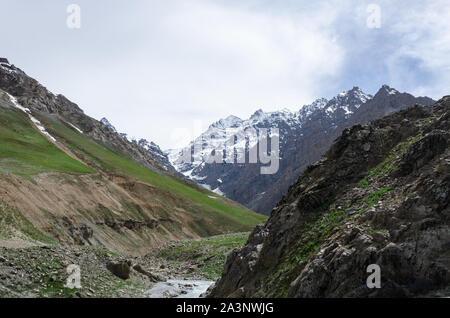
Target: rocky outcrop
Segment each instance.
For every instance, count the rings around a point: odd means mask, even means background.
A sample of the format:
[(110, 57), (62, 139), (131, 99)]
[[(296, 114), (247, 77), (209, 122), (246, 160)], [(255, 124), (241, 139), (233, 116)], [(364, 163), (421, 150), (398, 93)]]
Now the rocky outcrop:
[[(432, 107), (415, 106), (375, 121), (366, 126), (357, 125), (345, 130), (320, 161), (308, 167), (275, 208), (266, 224), (255, 229), (244, 247), (234, 252), (228, 257), (224, 273), (209, 296), (214, 297), (385, 297), (438, 296), (449, 294), (450, 276), (450, 137), (450, 97), (445, 97)], [(368, 267), (374, 264), (380, 267), (381, 273), (381, 288), (371, 288), (367, 285)]]

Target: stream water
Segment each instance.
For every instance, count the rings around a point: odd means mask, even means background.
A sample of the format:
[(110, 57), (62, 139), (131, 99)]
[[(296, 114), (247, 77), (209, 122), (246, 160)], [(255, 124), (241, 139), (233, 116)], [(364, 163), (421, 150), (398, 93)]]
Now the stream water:
[(156, 283), (146, 294), (151, 298), (198, 298), (214, 283), (213, 281), (197, 280), (167, 280), (169, 281)]

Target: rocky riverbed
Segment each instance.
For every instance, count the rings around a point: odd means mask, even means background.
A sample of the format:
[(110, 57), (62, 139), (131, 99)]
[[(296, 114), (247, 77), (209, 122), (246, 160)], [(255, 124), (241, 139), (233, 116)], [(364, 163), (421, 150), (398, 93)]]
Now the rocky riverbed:
[(213, 281), (199, 280), (188, 280), (180, 279), (178, 280), (169, 280), (165, 282), (159, 282), (154, 285), (146, 294), (151, 298), (198, 298), (202, 296), (214, 282)]
[[(42, 297), (59, 298), (70, 297), (83, 298), (100, 297), (104, 298), (127, 297), (152, 298), (165, 297), (177, 297), (196, 298), (205, 292), (220, 275), (227, 255), (235, 248), (242, 246), (248, 237), (248, 233), (217, 236), (200, 240), (173, 242), (169, 242), (143, 256), (135, 257), (128, 257), (97, 247), (88, 246), (54, 245), (0, 247), (0, 298), (11, 297)], [(72, 288), (68, 285), (70, 277), (75, 278), (78, 272), (72, 268), (79, 269), (80, 288)]]

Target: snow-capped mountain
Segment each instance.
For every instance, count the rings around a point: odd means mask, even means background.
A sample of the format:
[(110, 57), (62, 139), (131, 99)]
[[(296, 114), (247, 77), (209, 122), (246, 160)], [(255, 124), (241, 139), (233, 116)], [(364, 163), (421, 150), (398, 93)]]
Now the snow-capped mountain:
[[(246, 132), (252, 129), (257, 130), (263, 128), (267, 129), (276, 128), (280, 129), (280, 147), (285, 148), (290, 140), (289, 136), (295, 131), (301, 128), (306, 121), (310, 120), (311, 116), (316, 115), (320, 112), (323, 116), (331, 119), (332, 124), (336, 124), (342, 118), (347, 118), (364, 103), (373, 97), (366, 94), (356, 87), (349, 91), (341, 93), (330, 101), (324, 98), (318, 99), (309, 105), (306, 105), (296, 112), (292, 112), (286, 109), (274, 112), (265, 112), (259, 108), (249, 119), (243, 120), (238, 117), (232, 115), (218, 121), (209, 126), (207, 130), (197, 138), (187, 147), (182, 149), (170, 150), (167, 152), (170, 161), (175, 168), (186, 176), (194, 180), (201, 185), (216, 192), (221, 193), (220, 187), (222, 183), (217, 180), (209, 180), (208, 175), (204, 171), (208, 169), (205, 164), (205, 158), (214, 151), (219, 151), (232, 152), (236, 144), (229, 142), (230, 135), (245, 136), (245, 147), (246, 151), (254, 147), (258, 141), (257, 137)], [(183, 153), (190, 150), (193, 158), (189, 161), (183, 157)]]
[[(411, 105), (416, 102), (428, 105), (434, 101), (426, 98), (416, 98), (408, 94), (403, 93), (384, 85), (375, 96), (364, 93), (358, 86), (341, 93), (329, 100), (321, 98), (295, 112), (284, 110), (273, 112), (258, 110), (248, 119), (242, 119), (235, 116), (230, 116), (213, 123), (208, 129), (185, 148), (167, 151), (168, 157), (175, 169), (204, 187), (237, 201), (258, 212), (267, 214), (281, 198), (291, 184), (308, 165), (318, 160), (347, 125), (358, 123), (353, 119), (358, 117), (360, 122), (367, 123), (366, 119), (373, 120)], [(263, 129), (272, 130), (279, 129), (279, 148), (280, 166), (278, 172), (272, 175), (261, 175), (260, 168), (263, 164), (250, 164), (248, 158), (249, 152), (258, 142), (258, 138), (248, 132)], [(227, 162), (207, 163), (207, 158), (212, 154), (224, 152), (224, 159), (228, 153), (232, 154), (237, 145), (236, 141), (245, 148), (245, 163)], [(244, 136), (239, 139), (230, 140), (230, 135)]]

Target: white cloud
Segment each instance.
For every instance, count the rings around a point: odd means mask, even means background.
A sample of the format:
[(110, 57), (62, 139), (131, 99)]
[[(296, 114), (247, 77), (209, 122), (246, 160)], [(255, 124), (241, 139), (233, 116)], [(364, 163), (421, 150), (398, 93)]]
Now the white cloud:
[(391, 56), (386, 58), (390, 78), (393, 85), (402, 85), (411, 92), (418, 95), (427, 95), (439, 99), (448, 89), (448, 83), (450, 83), (450, 1), (428, 1), (426, 2), (411, 3), (406, 9), (398, 7), (389, 9), (389, 23), (386, 27), (389, 35), (396, 39), (396, 49)]
[(313, 12), (301, 12), (293, 16), (277, 16), (255, 10), (251, 11), (242, 8), (195, 1), (185, 3), (158, 20), (158, 29), (164, 30), (164, 40), (159, 48), (148, 57), (147, 66), (150, 76), (146, 84), (158, 92), (156, 104), (163, 104), (174, 112), (191, 112), (201, 115), (201, 119), (194, 115), (181, 118), (179, 126), (191, 126), (194, 118), (209, 122), (231, 114), (246, 117), (260, 107), (266, 110), (278, 109), (284, 107), (296, 109), (320, 95), (320, 85), (338, 74), (343, 57), (343, 50), (334, 39), (334, 35), (328, 27), (332, 24), (334, 17), (333, 11)]
[[(259, 107), (267, 111), (285, 108), (296, 109), (318, 97), (329, 97), (339, 91), (358, 85), (372, 94), (384, 82), (402, 90), (437, 98), (445, 93), (449, 82), (450, 18), (448, 1), (343, 1), (339, 0), (311, 1), (210, 0), (134, 1), (78, 0), (82, 16), (82, 29), (74, 31), (66, 28), (66, 4), (59, 0), (49, 0), (44, 3), (0, 0), (3, 8), (8, 8), (8, 14), (0, 20), (0, 28), (9, 30), (3, 36), (2, 54), (57, 93), (61, 93), (76, 102), (89, 114), (97, 118), (106, 116), (122, 131), (157, 142), (164, 148), (183, 146), (191, 137), (188, 133), (197, 119), (206, 125), (231, 114), (246, 118)], [(381, 29), (367, 29), (367, 3), (379, 3), (381, 10)], [(173, 133), (179, 137), (171, 139)]]

